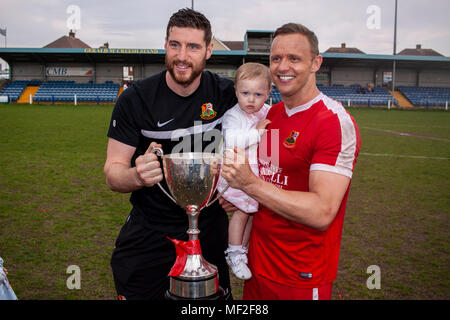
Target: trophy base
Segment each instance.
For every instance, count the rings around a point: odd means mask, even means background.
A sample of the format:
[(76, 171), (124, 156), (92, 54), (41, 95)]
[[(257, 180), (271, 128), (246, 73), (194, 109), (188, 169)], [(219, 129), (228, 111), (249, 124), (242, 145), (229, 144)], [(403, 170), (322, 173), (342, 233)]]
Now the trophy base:
[(201, 299), (205, 297), (209, 297), (215, 295), (219, 290), (219, 285), (217, 271), (213, 272), (209, 277), (205, 278), (194, 277), (190, 278), (182, 277), (180, 276), (170, 277), (170, 283), (169, 292), (173, 295), (177, 296), (181, 298), (194, 299)]
[(182, 301), (197, 300), (212, 300), (210, 301), (219, 300), (226, 300), (227, 296), (225, 295), (225, 291), (220, 287), (219, 286), (219, 291), (216, 293), (212, 295), (206, 297), (196, 298), (186, 298), (177, 296), (172, 293), (168, 290), (166, 291), (165, 295), (165, 299), (168, 300)]

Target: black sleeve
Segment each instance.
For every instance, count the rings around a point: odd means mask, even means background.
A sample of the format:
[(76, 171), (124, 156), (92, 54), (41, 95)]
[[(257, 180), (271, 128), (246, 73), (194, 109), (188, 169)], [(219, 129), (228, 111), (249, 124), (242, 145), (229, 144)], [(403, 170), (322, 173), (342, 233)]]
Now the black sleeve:
[(235, 93), (234, 82), (230, 80), (222, 78), (220, 78), (219, 82), (219, 86), (221, 94), (221, 95), (220, 99), (223, 100), (226, 107), (226, 111), (232, 108), (238, 101)]
[(117, 101), (113, 110), (108, 131), (107, 136), (121, 142), (134, 147), (137, 147), (139, 142), (139, 127), (136, 120), (136, 110), (137, 106), (131, 102), (132, 100), (130, 99), (134, 92), (134, 88), (131, 87), (124, 91)]

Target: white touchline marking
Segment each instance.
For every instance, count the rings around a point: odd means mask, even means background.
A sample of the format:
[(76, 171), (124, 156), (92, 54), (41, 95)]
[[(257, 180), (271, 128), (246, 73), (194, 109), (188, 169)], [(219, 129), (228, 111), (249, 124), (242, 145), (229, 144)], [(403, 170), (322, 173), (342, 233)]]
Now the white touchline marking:
[(450, 160), (450, 158), (442, 157), (438, 157), (422, 156), (406, 155), (388, 154), (380, 154), (364, 153), (360, 153), (360, 155), (368, 156), (387, 157), (399, 157), (404, 158), (423, 159), (442, 160)]
[(376, 128), (366, 127), (360, 127), (361, 129), (365, 129), (390, 133), (402, 136), (416, 137), (421, 138), (433, 140), (448, 142), (450, 142), (450, 139), (441, 138), (435, 137), (422, 136), (422, 135), (406, 133), (402, 132), (398, 132), (391, 130), (380, 129)]

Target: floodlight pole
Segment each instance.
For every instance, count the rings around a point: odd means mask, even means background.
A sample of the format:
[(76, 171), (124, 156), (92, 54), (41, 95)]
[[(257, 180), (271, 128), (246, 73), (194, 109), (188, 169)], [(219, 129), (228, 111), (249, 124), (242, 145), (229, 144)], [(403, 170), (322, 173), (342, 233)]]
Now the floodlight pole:
[(191, 9), (194, 10), (194, 0), (191, 0)]
[(394, 29), (394, 37), (393, 54), (394, 58), (393, 63), (392, 84), (392, 92), (394, 95), (395, 91), (395, 84), (396, 66), (396, 62), (395, 58), (396, 52), (397, 32), (397, 9), (398, 5), (397, 4), (397, 0), (395, 0), (395, 10)]

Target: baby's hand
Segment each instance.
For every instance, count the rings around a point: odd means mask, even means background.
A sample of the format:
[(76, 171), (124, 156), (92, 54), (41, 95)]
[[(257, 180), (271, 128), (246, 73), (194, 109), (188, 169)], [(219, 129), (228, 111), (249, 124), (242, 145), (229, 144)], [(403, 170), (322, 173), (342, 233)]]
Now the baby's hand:
[(265, 129), (269, 123), (271, 123), (272, 122), (268, 119), (265, 119), (261, 121), (256, 125), (256, 129), (258, 130), (260, 135), (263, 135), (265, 131)]

